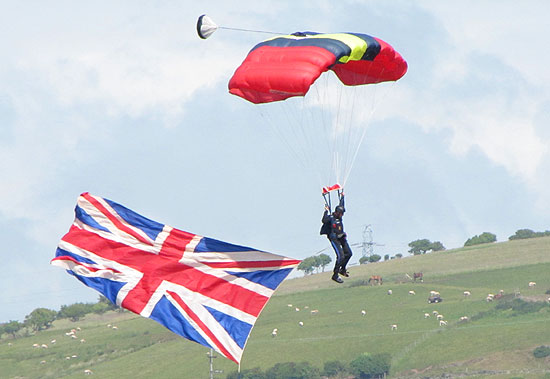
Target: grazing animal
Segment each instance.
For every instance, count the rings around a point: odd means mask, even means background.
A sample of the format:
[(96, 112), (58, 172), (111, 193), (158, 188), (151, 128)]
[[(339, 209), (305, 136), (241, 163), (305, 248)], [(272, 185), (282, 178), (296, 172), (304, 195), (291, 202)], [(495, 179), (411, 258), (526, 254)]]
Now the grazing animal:
[(466, 297), (471, 295), (471, 292), (469, 291), (464, 291), (463, 295)]
[(388, 295), (392, 295), (392, 293), (393, 293), (391, 289), (389, 289), (387, 293)]
[(445, 317), (443, 315), (439, 314), (438, 313), (437, 318), (439, 320), (441, 320)]
[(438, 311), (435, 310), (431, 313), (435, 316), (437, 316), (439, 314)]
[(371, 284), (371, 283), (374, 284), (382, 285), (383, 281), (382, 277), (378, 275), (373, 275), (369, 278), (368, 283)]
[(423, 273), (421, 272), (415, 273), (417, 272), (413, 273), (413, 279), (415, 282), (418, 278), (422, 283), (423, 281)]
[(84, 372), (86, 375), (90, 375), (93, 374), (92, 370), (88, 369), (84, 370)]
[(445, 326), (447, 325), (447, 321), (441, 320), (439, 322), (440, 327), (441, 326)]
[(430, 296), (436, 296), (441, 294), (437, 291), (432, 290), (431, 292), (430, 290)]
[(364, 317), (366, 314), (366, 310), (362, 310), (361, 313)]
[(536, 286), (536, 282), (529, 282), (528, 284), (529, 288), (535, 288)]
[(392, 324), (391, 327), (392, 332), (393, 331), (397, 330), (397, 324)]
[(312, 310), (309, 312), (313, 315), (317, 314), (319, 311), (316, 309)]
[(410, 295), (415, 295), (415, 291), (411, 290), (407, 293)]
[(430, 318), (430, 314), (428, 313), (424, 313), (424, 318)]
[(272, 337), (276, 337), (277, 335), (278, 329), (276, 328), (274, 328), (272, 332)]
[(489, 296), (489, 294), (486, 298), (487, 303), (488, 302), (492, 302), (494, 300), (494, 296)]
[(469, 319), (469, 317), (467, 316), (462, 316), (461, 318), (460, 316), (460, 321), (468, 321)]
[(296, 307), (295, 310), (297, 312), (301, 311), (300, 310), (300, 308)]

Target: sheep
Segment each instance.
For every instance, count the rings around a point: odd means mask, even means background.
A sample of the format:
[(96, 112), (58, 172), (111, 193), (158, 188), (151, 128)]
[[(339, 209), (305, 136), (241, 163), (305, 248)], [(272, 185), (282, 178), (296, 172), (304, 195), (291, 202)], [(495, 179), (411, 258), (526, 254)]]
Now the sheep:
[(415, 295), (415, 291), (411, 290), (407, 293), (410, 295)]
[(313, 315), (317, 314), (319, 311), (316, 309), (312, 310), (309, 312)]
[(460, 316), (460, 321), (468, 321), (469, 319), (469, 317), (467, 316), (462, 316), (461, 318)]
[(437, 316), (439, 314), (438, 311), (435, 310), (431, 313), (435, 316)]
[(486, 301), (488, 302), (492, 302), (494, 299), (494, 295), (490, 294), (486, 297)]
[(64, 359), (69, 360), (72, 358), (69, 356), (68, 356)]
[(393, 331), (397, 330), (397, 324), (392, 324), (391, 327), (392, 332)]
[(303, 327), (304, 325), (304, 324), (301, 320), (299, 323), (299, 326)]
[(72, 336), (71, 334), (71, 338), (73, 339), (77, 339), (77, 336), (73, 334)]
[(443, 315), (439, 314), (437, 316), (437, 320), (441, 320), (445, 317)]
[(84, 372), (86, 375), (90, 375), (93, 374), (92, 370), (88, 369), (84, 370)]
[(80, 342), (80, 343), (84, 343), (87, 341), (85, 339), (81, 339)]
[(42, 343), (41, 348), (48, 348), (48, 345), (47, 344), (43, 344)]
[(441, 294), (437, 291), (432, 290), (431, 292), (430, 290), (430, 296), (436, 296)]
[(301, 311), (300, 310), (300, 308), (296, 307), (295, 310), (297, 312)]
[(77, 355), (72, 355), (71, 358), (77, 358)]
[(33, 346), (33, 348), (38, 348), (41, 346), (39, 344), (35, 343), (31, 346)]
[(362, 310), (361, 313), (364, 317), (366, 314), (366, 310)]
[(55, 344), (56, 343), (56, 339), (54, 339), (50, 341), (51, 344)]
[(393, 293), (391, 289), (390, 288), (387, 292), (388, 295), (392, 295), (392, 293)]
[(112, 329), (117, 330), (118, 330), (118, 327), (116, 326), (112, 326)]
[(471, 295), (471, 292), (469, 291), (464, 291), (463, 294), (466, 298), (467, 297)]
[(447, 325), (447, 321), (441, 320), (439, 322), (440, 327), (441, 326), (445, 326)]
[(424, 318), (430, 318), (430, 314), (428, 313), (424, 313)]
[(278, 329), (276, 328), (274, 328), (272, 332), (272, 337), (276, 337), (277, 335)]
[(532, 281), (528, 283), (529, 288), (535, 288), (536, 286), (536, 282)]
[(287, 304), (287, 305), (290, 309), (293, 305), (291, 304)]
[(46, 362), (47, 361), (43, 360), (39, 363), (41, 364), (45, 364)]

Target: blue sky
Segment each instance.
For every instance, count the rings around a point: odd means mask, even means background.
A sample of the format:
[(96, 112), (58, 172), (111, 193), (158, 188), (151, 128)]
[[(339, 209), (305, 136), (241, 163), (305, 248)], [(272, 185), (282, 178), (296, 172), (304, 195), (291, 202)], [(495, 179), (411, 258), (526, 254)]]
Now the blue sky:
[[(460, 247), (470, 236), (490, 231), (502, 242), (522, 227), (540, 231), (550, 229), (550, 129), (550, 51), (546, 49), (550, 27), (546, 19), (550, 6), (546, 1), (480, 1), (341, 1), (285, 2), (239, 1), (236, 5), (220, 1), (96, 2), (3, 2), (0, 17), (0, 236), (2, 240), (0, 278), (0, 321), (21, 320), (36, 307), (59, 309), (61, 305), (96, 300), (98, 295), (50, 263), (58, 241), (71, 225), (77, 196), (85, 191), (117, 201), (150, 218), (195, 233), (301, 259), (327, 247), (327, 240), (318, 235), (323, 205), (319, 184), (289, 153), (288, 148), (251, 105), (227, 92), (227, 81), (253, 45), (269, 36), (220, 30), (205, 42), (195, 35), (196, 18), (205, 12), (222, 26), (290, 33), (307, 30), (327, 32), (352, 31), (379, 36), (399, 50), (409, 64), (409, 71), (390, 91), (367, 126), (366, 136), (346, 186), (347, 201), (346, 226), (351, 242), (361, 242), (364, 225), (372, 225), (378, 255), (406, 253), (410, 241), (420, 238), (440, 241), (448, 248)], [(354, 261), (362, 255), (356, 248)]]

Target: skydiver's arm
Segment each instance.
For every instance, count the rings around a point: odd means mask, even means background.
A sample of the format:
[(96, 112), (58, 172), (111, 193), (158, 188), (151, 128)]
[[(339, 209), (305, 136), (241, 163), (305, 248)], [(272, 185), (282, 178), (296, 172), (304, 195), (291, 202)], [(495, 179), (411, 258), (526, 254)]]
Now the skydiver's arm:
[(331, 217), (328, 212), (328, 208), (327, 210), (325, 206), (325, 210), (322, 218), (322, 222), (323, 224), (332, 222), (331, 221)]

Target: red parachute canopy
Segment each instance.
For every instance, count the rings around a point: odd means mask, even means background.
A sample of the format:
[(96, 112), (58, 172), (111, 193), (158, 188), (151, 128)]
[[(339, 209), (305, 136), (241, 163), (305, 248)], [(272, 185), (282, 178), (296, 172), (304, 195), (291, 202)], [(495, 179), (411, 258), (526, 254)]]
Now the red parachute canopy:
[(312, 32), (306, 32), (276, 37), (260, 43), (253, 48), (235, 72), (229, 83), (229, 92), (254, 103), (264, 103), (283, 100), (295, 96), (304, 96), (315, 81), (322, 73), (330, 69), (335, 72), (342, 83), (349, 86), (369, 84), (398, 80), (407, 72), (407, 64), (400, 54), (388, 44), (380, 39), (364, 34), (350, 33), (323, 34)]

